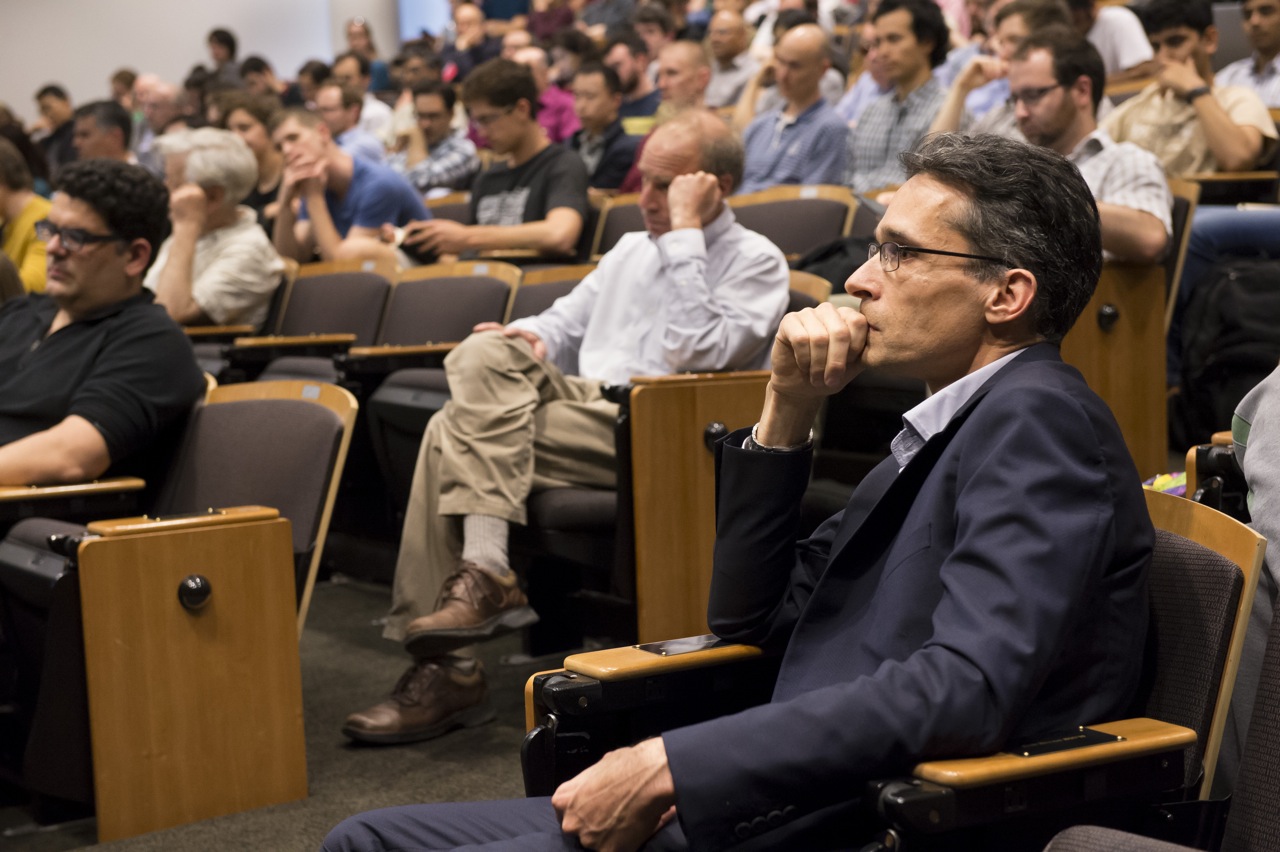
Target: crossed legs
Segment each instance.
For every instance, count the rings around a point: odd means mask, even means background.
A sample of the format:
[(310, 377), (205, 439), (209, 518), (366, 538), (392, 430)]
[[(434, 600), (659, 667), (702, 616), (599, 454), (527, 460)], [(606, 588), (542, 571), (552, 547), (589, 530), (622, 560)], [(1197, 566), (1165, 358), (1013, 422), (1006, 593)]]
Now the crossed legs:
[[(495, 333), (482, 333), (466, 339), (444, 362), (453, 399), (429, 423), (415, 468), (384, 637), (405, 642), (415, 662), (387, 701), (349, 717), (343, 731), (356, 739), (374, 742), (408, 742), (488, 720), (483, 672), (467, 646), (524, 626), (537, 620), (506, 561), (506, 525), (526, 522), (526, 500), (533, 490), (567, 486), (612, 487), (615, 482), (614, 435), (617, 407), (601, 397), (599, 383), (565, 375), (554, 366), (534, 358), (527, 343)], [(473, 531), (483, 531), (482, 540), (467, 540)]]

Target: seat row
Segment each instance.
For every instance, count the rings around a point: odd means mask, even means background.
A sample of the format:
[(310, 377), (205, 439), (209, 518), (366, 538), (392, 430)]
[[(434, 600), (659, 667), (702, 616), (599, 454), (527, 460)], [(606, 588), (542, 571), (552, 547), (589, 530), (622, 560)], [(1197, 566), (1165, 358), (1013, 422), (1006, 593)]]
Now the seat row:
[[(728, 202), (736, 217), (744, 226), (771, 239), (791, 261), (811, 251), (850, 234), (859, 205), (856, 197), (848, 187), (832, 185), (781, 185), (756, 192), (730, 196)], [(614, 246), (625, 233), (645, 230), (639, 204), (639, 194), (632, 193), (592, 199), (596, 212), (589, 255), (594, 262)], [(457, 192), (426, 202), (434, 217), (467, 223), (469, 214), (469, 192)]]

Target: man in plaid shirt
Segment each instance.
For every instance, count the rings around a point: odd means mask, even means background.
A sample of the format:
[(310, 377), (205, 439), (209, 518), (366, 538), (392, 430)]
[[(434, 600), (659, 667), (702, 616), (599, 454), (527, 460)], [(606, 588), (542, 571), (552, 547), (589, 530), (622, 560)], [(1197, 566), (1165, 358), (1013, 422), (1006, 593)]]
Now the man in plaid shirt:
[(455, 135), (450, 127), (456, 103), (456, 94), (449, 85), (438, 82), (424, 82), (413, 88), (413, 99), (418, 125), (425, 145), (419, 148), (412, 140), (407, 151), (392, 158), (388, 164), (408, 179), (419, 192), (424, 194), (433, 189), (463, 190), (468, 189), (480, 165), (475, 145), (463, 135)]

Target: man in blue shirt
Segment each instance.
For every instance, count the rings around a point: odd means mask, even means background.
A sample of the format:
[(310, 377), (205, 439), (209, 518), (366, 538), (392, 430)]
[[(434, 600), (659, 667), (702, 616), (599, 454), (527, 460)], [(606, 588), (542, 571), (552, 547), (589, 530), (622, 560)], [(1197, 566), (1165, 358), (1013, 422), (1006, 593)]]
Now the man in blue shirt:
[[(320, 116), (301, 109), (286, 110), (272, 122), (272, 139), (286, 157), (280, 189), (280, 204), (272, 239), (279, 254), (307, 263), (318, 255), (321, 260), (362, 259), (386, 259), (405, 265), (395, 247), (379, 239), (382, 225), (404, 226), (411, 221), (432, 218), (415, 190), (390, 168), (353, 157), (338, 147)], [(302, 203), (295, 217), (293, 200), (300, 199)]]
[(777, 88), (786, 100), (785, 106), (757, 116), (745, 131), (746, 165), (741, 192), (751, 192), (781, 184), (836, 184), (841, 182), (846, 170), (848, 151), (848, 130), (845, 123), (823, 99), (818, 83), (829, 66), (827, 37), (817, 25), (807, 24), (788, 31), (775, 47), (775, 71)]

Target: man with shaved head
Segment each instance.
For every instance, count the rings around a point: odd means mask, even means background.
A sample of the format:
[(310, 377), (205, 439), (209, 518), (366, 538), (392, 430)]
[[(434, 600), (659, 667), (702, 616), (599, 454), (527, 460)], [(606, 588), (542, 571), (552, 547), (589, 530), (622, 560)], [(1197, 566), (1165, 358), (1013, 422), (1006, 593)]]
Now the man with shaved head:
[(706, 105), (715, 108), (735, 105), (758, 68), (758, 64), (749, 54), (750, 37), (746, 23), (741, 14), (731, 10), (723, 10), (715, 13), (710, 22), (708, 33), (708, 41), (714, 60), (711, 77), (706, 94)]
[(700, 44), (688, 41), (675, 41), (663, 46), (658, 57), (657, 85), (662, 99), (660, 110), (680, 110), (692, 107), (701, 107), (705, 105), (705, 93), (711, 77), (711, 67), (705, 51)]
[(824, 100), (819, 84), (829, 65), (827, 36), (817, 25), (807, 24), (790, 29), (775, 46), (774, 57), (777, 90), (785, 99), (784, 106), (758, 115), (745, 130), (746, 166), (741, 192), (751, 192), (781, 184), (832, 184), (841, 182), (846, 171), (848, 152), (848, 129), (845, 123)]
[[(524, 524), (530, 491), (570, 486), (615, 488), (615, 404), (603, 399), (602, 386), (626, 382), (636, 375), (762, 367), (788, 299), (788, 269), (783, 255), (770, 241), (738, 224), (726, 201), (742, 175), (742, 145), (721, 119), (705, 110), (690, 110), (663, 124), (652, 136), (639, 162), (644, 178), (639, 203), (647, 231), (626, 234), (575, 289), (541, 314), (506, 325), (483, 323), (444, 360), (452, 399), (429, 423), (414, 475), (384, 637), (402, 642), (414, 661), (388, 700), (348, 717), (342, 731), (355, 740), (378, 744), (408, 743), (491, 720), (483, 669), (468, 647), (537, 621), (508, 561), (507, 541), (510, 524)], [(402, 848), (437, 848), (406, 841)]]

